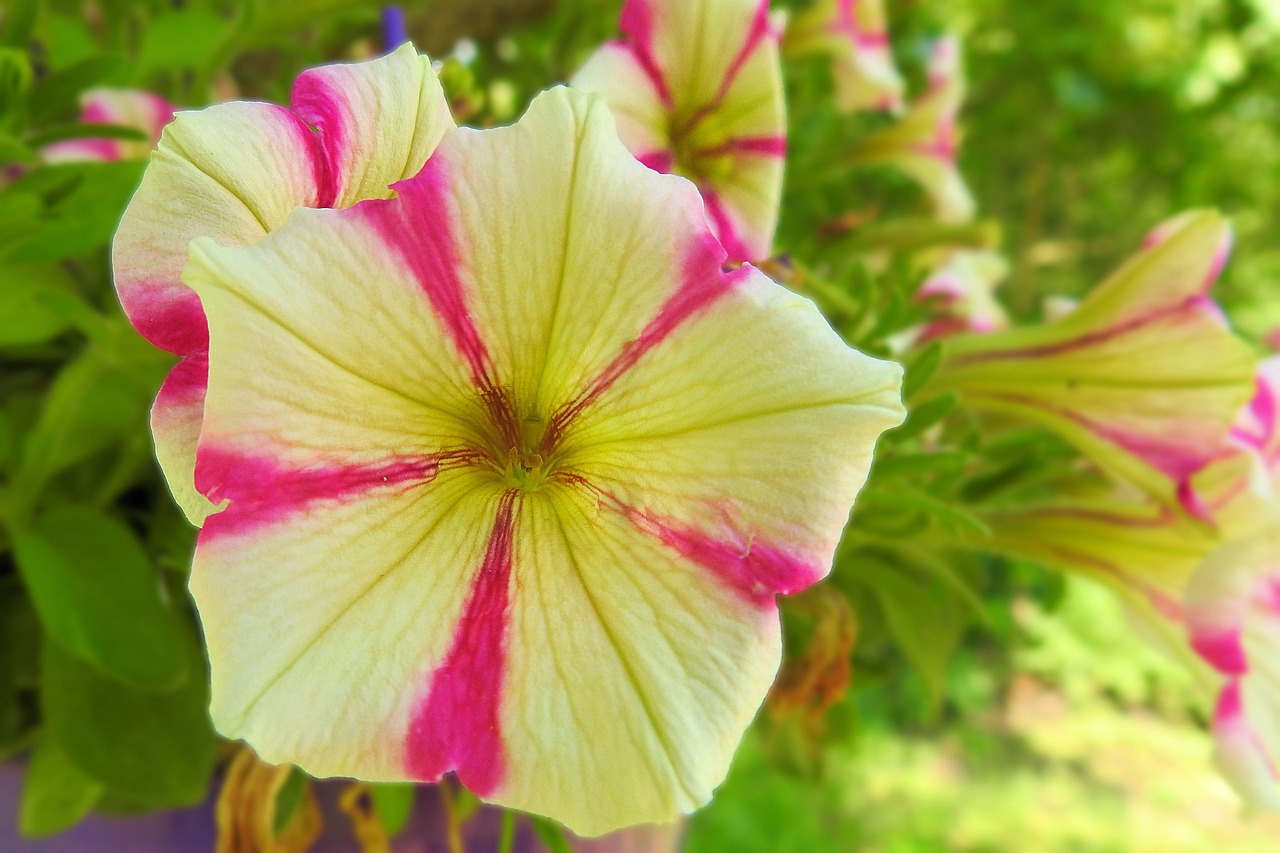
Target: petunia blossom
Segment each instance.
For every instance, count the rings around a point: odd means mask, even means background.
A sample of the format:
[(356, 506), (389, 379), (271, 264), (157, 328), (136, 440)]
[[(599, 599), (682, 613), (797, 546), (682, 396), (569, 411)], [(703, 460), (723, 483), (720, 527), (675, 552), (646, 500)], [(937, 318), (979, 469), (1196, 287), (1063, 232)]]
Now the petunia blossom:
[(1280, 527), (1274, 527), (1257, 535), (1233, 541), (1212, 554), (1191, 579), (1187, 587), (1186, 608), (1191, 646), (1223, 677), (1212, 723), (1216, 746), (1215, 763), (1246, 801), (1260, 808), (1280, 812), (1280, 675), (1274, 665), (1280, 657)]
[(864, 110), (901, 110), (905, 86), (892, 55), (883, 0), (818, 0), (790, 20), (785, 33), (782, 50), (789, 55), (820, 54), (830, 56), (837, 108), (845, 112)]
[(364, 199), (390, 196), (389, 184), (417, 173), (452, 120), (443, 93), (427, 58), (407, 44), (386, 57), (360, 64), (327, 66), (303, 72), (294, 84), (291, 109), (265, 103), (235, 102), (179, 114), (166, 129), (139, 188), (123, 216), (112, 248), (116, 289), (130, 321), (151, 343), (183, 357), (162, 386), (152, 411), (152, 428), (159, 461), (175, 498), (192, 521), (198, 524), (213, 508), (192, 484), (196, 441), (200, 431), (207, 366), (207, 333), (199, 299), (180, 279), (191, 239), (205, 235), (224, 245), (247, 245), (279, 226), (294, 207), (345, 207)]
[(210, 326), (208, 388), (196, 469), (200, 492), (226, 507), (206, 520), (190, 577), (210, 653), (213, 721), (225, 736), (245, 739), (267, 761), (370, 780), (435, 780), (448, 771), (486, 800), (551, 816), (584, 835), (676, 816), (707, 802), (780, 665), (780, 629), (774, 596), (802, 589), (825, 576), (879, 433), (901, 421), (900, 368), (848, 349), (813, 305), (747, 265), (729, 272), (692, 183), (645, 168), (622, 146), (604, 100), (561, 88), (539, 96), (521, 121), (508, 129), (448, 131), (418, 176), (393, 184), (395, 195), (336, 210), (297, 209), (264, 239), (239, 249), (197, 238), (183, 279), (198, 293)]
[(157, 143), (165, 126), (172, 120), (176, 108), (164, 98), (146, 91), (108, 88), (98, 88), (84, 92), (81, 98), (81, 123), (112, 125), (135, 129), (145, 134), (146, 140), (136, 140), (105, 138), (86, 138), (66, 140), (46, 146), (41, 153), (42, 158), (50, 163), (90, 161), (145, 160)]
[(994, 289), (1008, 273), (1008, 263), (996, 252), (959, 248), (948, 253), (944, 261), (923, 282), (917, 292), (917, 299), (932, 300), (935, 306), (935, 315), (913, 334), (916, 344), (963, 332), (986, 333), (1008, 326), (1007, 314), (995, 296)]
[(698, 185), (715, 233), (733, 261), (762, 260), (770, 255), (778, 218), (786, 143), (784, 102), (778, 51), (779, 28), (769, 14), (769, 0), (626, 0), (619, 23), (625, 40), (607, 43), (596, 52), (570, 82), (573, 87), (605, 95), (615, 115), (622, 140), (640, 161), (658, 171), (683, 175)]
[(948, 353), (935, 379), (935, 388), (958, 391), (971, 407), (1026, 419), (1053, 429), (1113, 476), (1136, 486), (1164, 504), (1207, 520), (1208, 512), (1191, 479), (1218, 455), (1235, 419), (1253, 391), (1255, 362), (1249, 347), (1230, 332), (1207, 294), (1223, 265), (1230, 242), (1230, 225), (1216, 212), (1200, 212), (1179, 218), (1176, 228), (1126, 262), (1068, 314), (1055, 322), (980, 335), (961, 335), (948, 340)]
[(957, 118), (965, 96), (965, 81), (962, 72), (960, 42), (954, 37), (946, 37), (935, 42), (929, 66), (927, 90), (911, 104), (900, 120), (863, 138), (852, 151), (855, 162), (873, 165), (885, 165), (904, 173), (919, 183), (928, 197), (938, 219), (945, 222), (962, 222), (972, 219), (976, 206), (972, 195), (959, 172), (957, 162), (959, 139)]

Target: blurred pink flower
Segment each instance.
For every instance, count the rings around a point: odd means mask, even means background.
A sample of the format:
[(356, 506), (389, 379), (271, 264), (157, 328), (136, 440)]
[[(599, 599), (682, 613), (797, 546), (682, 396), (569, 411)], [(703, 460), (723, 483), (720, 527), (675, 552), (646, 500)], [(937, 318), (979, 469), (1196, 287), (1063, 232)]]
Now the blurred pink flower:
[(86, 161), (109, 161), (146, 159), (159, 141), (165, 126), (172, 120), (176, 108), (162, 97), (146, 91), (102, 88), (85, 91), (82, 96), (81, 122), (88, 124), (106, 124), (137, 129), (146, 135), (146, 140), (132, 140), (105, 138), (87, 138), (67, 140), (49, 145), (42, 150), (43, 160), (52, 163)]

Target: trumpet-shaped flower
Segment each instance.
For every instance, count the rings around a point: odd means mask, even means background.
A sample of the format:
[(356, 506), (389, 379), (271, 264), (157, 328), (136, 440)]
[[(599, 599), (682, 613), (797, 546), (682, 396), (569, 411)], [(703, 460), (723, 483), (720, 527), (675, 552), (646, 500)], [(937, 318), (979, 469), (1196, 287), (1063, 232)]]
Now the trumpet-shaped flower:
[(958, 130), (955, 123), (966, 93), (958, 39), (949, 36), (936, 42), (929, 66), (927, 91), (909, 106), (904, 116), (896, 123), (865, 137), (852, 152), (852, 159), (859, 163), (889, 166), (904, 173), (919, 183), (932, 203), (936, 217), (945, 222), (962, 222), (973, 218), (975, 202), (957, 167)]
[(145, 134), (146, 140), (136, 140), (105, 138), (85, 138), (68, 140), (52, 144), (43, 148), (42, 157), (46, 162), (111, 161), (145, 159), (157, 143), (164, 128), (173, 118), (175, 107), (162, 97), (145, 91), (105, 88), (87, 90), (81, 97), (81, 122), (88, 124), (105, 124), (135, 129)]
[(831, 57), (837, 107), (846, 112), (869, 109), (898, 111), (902, 108), (904, 84), (892, 57), (883, 0), (820, 0), (794, 17), (786, 29), (783, 45), (785, 53), (797, 55), (821, 54)]
[(1214, 713), (1215, 759), (1222, 772), (1248, 802), (1266, 809), (1280, 811), (1280, 675), (1274, 666), (1280, 655), (1280, 528), (1274, 527), (1258, 535), (1234, 541), (1214, 552), (1195, 573), (1187, 587), (1186, 611), (1192, 647), (1225, 678)]
[(778, 28), (769, 16), (769, 0), (627, 0), (619, 24), (626, 39), (602, 46), (570, 82), (574, 87), (603, 94), (614, 112), (622, 140), (641, 162), (658, 171), (683, 175), (698, 185), (714, 232), (732, 260), (763, 260), (770, 255), (779, 210), (786, 143), (784, 106), (778, 50)]
[(210, 649), (213, 720), (225, 736), (245, 738), (267, 761), (372, 780), (433, 780), (450, 771), (485, 799), (552, 816), (587, 835), (642, 821), (666, 821), (707, 801), (778, 668), (781, 636), (774, 596), (807, 587), (827, 572), (853, 497), (865, 479), (876, 435), (901, 420), (900, 368), (848, 349), (812, 305), (746, 265), (729, 273), (692, 184), (645, 168), (622, 147), (604, 100), (563, 89), (544, 94), (510, 129), (448, 131), (420, 174), (394, 185), (395, 196), (338, 210), (296, 209), (283, 225), (252, 246), (229, 248), (198, 238), (183, 279), (199, 294), (210, 328), (208, 389), (195, 478), (203, 494), (226, 507), (208, 518), (200, 534), (190, 582)]
[(1132, 606), (1168, 618), (1179, 619), (1186, 584), (1202, 560), (1218, 542), (1205, 525), (1195, 523), (1183, 514), (1136, 495), (1128, 496), (1112, 493), (999, 511), (985, 517), (993, 533), (986, 546), (1063, 571), (1093, 578), (1120, 592)]
[(937, 315), (917, 332), (916, 341), (922, 342), (963, 332), (984, 333), (995, 331), (1008, 325), (1007, 315), (995, 296), (994, 289), (1008, 273), (1008, 263), (996, 252), (973, 250), (957, 250), (950, 253), (945, 262), (926, 278), (917, 292), (917, 298), (935, 300)]
[(427, 59), (407, 45), (387, 56), (364, 64), (326, 66), (302, 73), (294, 85), (292, 110), (266, 103), (234, 102), (179, 114), (165, 131), (138, 190), (124, 214), (112, 248), (116, 288), (130, 322), (152, 343), (184, 358), (165, 380), (151, 413), (158, 459), (177, 501), (197, 525), (213, 507), (193, 486), (195, 448), (201, 425), (207, 364), (207, 329), (198, 297), (180, 279), (191, 239), (205, 235), (224, 245), (248, 245), (280, 225), (295, 207), (345, 207), (364, 199), (388, 197), (391, 183), (416, 174), (452, 122), (444, 95)]
[(957, 390), (973, 407), (1035, 421), (1059, 433), (1104, 470), (1137, 486), (1165, 504), (1207, 518), (1206, 509), (1192, 487), (1192, 477), (1218, 455), (1234, 420), (1252, 393), (1255, 364), (1249, 348), (1232, 334), (1206, 295), (1224, 262), (1231, 238), (1228, 223), (1215, 212), (1203, 212), (1181, 217), (1162, 239), (1130, 259), (1083, 300), (1078, 308), (1055, 322), (978, 336), (959, 336), (948, 341), (948, 354), (934, 381), (939, 389)]

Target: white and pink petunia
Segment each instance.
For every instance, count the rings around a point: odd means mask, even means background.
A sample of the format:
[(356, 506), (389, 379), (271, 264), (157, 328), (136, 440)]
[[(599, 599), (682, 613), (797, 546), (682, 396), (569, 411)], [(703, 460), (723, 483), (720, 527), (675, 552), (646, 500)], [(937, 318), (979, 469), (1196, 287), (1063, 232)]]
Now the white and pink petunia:
[(1008, 316), (994, 294), (995, 289), (1008, 273), (1008, 263), (996, 252), (960, 248), (948, 253), (944, 261), (924, 281), (917, 292), (917, 299), (931, 301), (934, 310), (931, 319), (913, 334), (914, 342), (920, 343), (964, 332), (982, 334), (1008, 327)]
[(1280, 673), (1275, 666), (1280, 657), (1280, 528), (1273, 527), (1263, 533), (1229, 543), (1210, 556), (1192, 578), (1186, 593), (1186, 612), (1191, 645), (1225, 680), (1219, 693), (1213, 719), (1216, 764), (1241, 795), (1251, 805), (1280, 812)]
[(603, 45), (570, 82), (574, 87), (604, 95), (615, 115), (622, 140), (640, 161), (657, 171), (683, 175), (699, 187), (712, 228), (733, 261), (762, 260), (770, 256), (778, 218), (786, 147), (784, 102), (778, 48), (780, 22), (769, 15), (769, 0), (627, 0), (619, 23), (625, 39)]
[(81, 98), (81, 122), (88, 124), (103, 124), (135, 129), (145, 134), (146, 140), (103, 138), (87, 138), (67, 140), (46, 146), (40, 154), (49, 163), (92, 161), (112, 161), (145, 159), (156, 145), (164, 128), (172, 119), (176, 108), (164, 98), (146, 91), (108, 88), (97, 88), (85, 92)]
[(417, 173), (452, 120), (439, 83), (426, 58), (407, 45), (385, 57), (360, 64), (327, 66), (303, 72), (294, 85), (291, 109), (264, 103), (233, 102), (181, 114), (167, 127), (138, 190), (123, 216), (112, 250), (116, 289), (130, 321), (151, 343), (183, 357), (162, 387), (151, 415), (158, 459), (178, 503), (197, 525), (213, 507), (194, 487), (195, 446), (201, 427), (207, 365), (207, 333), (199, 298), (180, 279), (190, 240), (205, 235), (224, 245), (248, 245), (278, 227), (295, 207), (344, 207), (365, 199), (390, 196), (390, 184)]
[(893, 58), (883, 0), (819, 0), (789, 21), (782, 46), (788, 55), (822, 54), (830, 57), (837, 107), (846, 112), (861, 110), (900, 110), (903, 103), (904, 83)]
[(975, 408), (1039, 422), (1073, 443), (1105, 471), (1137, 487), (1164, 504), (1208, 521), (1211, 512), (1193, 486), (1193, 478), (1220, 454), (1237, 415), (1253, 392), (1255, 363), (1250, 347), (1233, 335), (1207, 294), (1224, 263), (1231, 232), (1228, 222), (1215, 212), (1195, 212), (1181, 217), (1098, 286), (1072, 311), (1054, 322), (981, 335), (958, 336), (948, 341), (948, 354), (937, 376), (937, 387), (956, 390)]
[[(583, 835), (676, 816), (707, 802), (778, 669), (781, 637), (775, 599), (824, 577), (880, 432), (902, 421), (899, 367), (849, 350), (813, 305), (746, 265), (726, 273), (726, 254), (708, 228), (701, 199), (690, 182), (647, 169), (622, 146), (604, 99), (559, 88), (541, 96), (516, 126), (492, 130), (447, 129), (419, 172), (354, 204), (298, 205), (259, 239), (196, 237), (182, 278), (203, 309), (165, 315), (209, 344), (194, 484), (217, 507), (200, 533), (190, 582), (211, 656), (212, 718), (223, 735), (248, 741), (267, 761), (369, 780), (434, 780), (449, 772), (487, 800), (551, 816)], [(224, 125), (250, 113), (301, 135), (287, 111), (243, 105), (185, 123), (187, 146), (254, 125)], [(345, 149), (318, 147), (314, 175), (344, 177)], [(309, 201), (349, 199), (339, 177)], [(149, 244), (117, 245), (117, 261), (133, 264)], [(328, 131), (337, 109), (305, 119)]]
[(962, 71), (960, 41), (954, 37), (945, 37), (935, 43), (929, 64), (927, 90), (909, 106), (899, 121), (869, 135), (859, 142), (854, 152), (857, 162), (888, 166), (904, 173), (921, 185), (938, 219), (945, 222), (962, 222), (972, 219), (976, 206), (972, 195), (959, 172), (957, 161), (959, 138), (957, 118), (965, 96), (965, 82)]

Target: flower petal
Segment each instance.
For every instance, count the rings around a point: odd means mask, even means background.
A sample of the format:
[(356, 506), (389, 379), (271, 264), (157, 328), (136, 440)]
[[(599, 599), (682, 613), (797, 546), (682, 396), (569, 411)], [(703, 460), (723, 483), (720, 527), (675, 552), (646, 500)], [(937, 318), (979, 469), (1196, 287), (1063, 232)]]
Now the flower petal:
[[(112, 249), (116, 286), (127, 315), (138, 331), (158, 346), (181, 355), (205, 353), (207, 345), (206, 323), (197, 297), (179, 280), (192, 238), (205, 235), (224, 245), (246, 246), (280, 225), (295, 207), (346, 205), (367, 197), (386, 197), (389, 184), (417, 172), (452, 119), (429, 61), (407, 45), (387, 56), (364, 64), (322, 67), (302, 74), (295, 89), (296, 112), (268, 104), (232, 103), (180, 114), (165, 133), (140, 186), (123, 217)], [(196, 525), (213, 509), (184, 477), (193, 468), (203, 391), (182, 379), (181, 399), (171, 394), (158, 401), (152, 423), (162, 467), (179, 504)]]
[(330, 184), (324, 206), (345, 207), (365, 199), (388, 197), (390, 184), (416, 174), (434, 150), (444, 132), (454, 125), (443, 90), (427, 56), (418, 54), (411, 44), (405, 44), (383, 58), (363, 63), (329, 65), (305, 71), (297, 79), (291, 97), (294, 112), (317, 130)]

